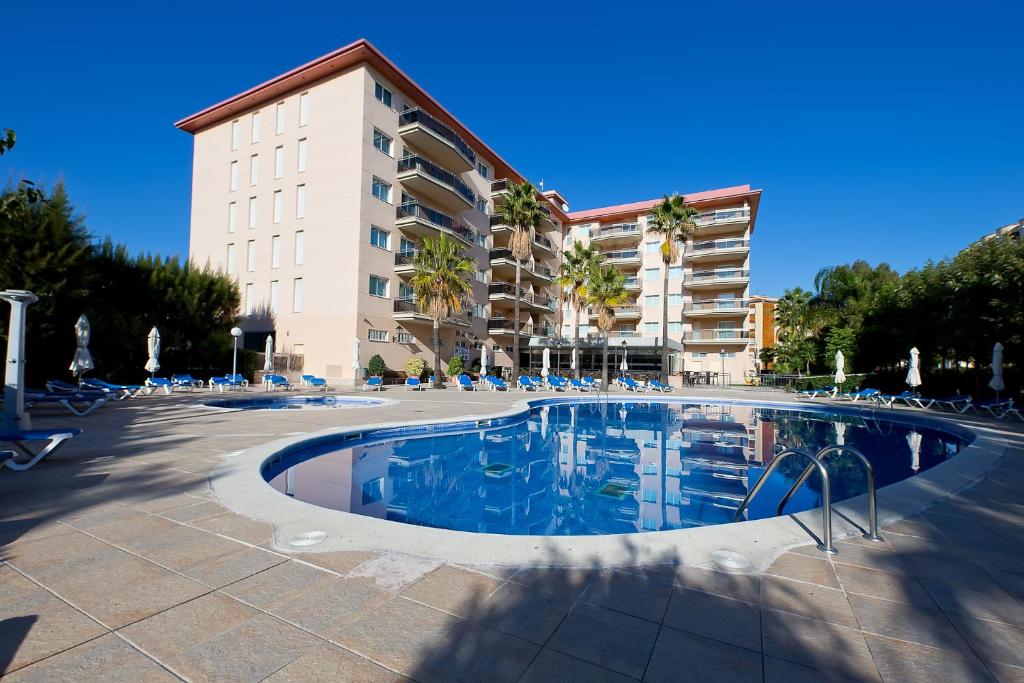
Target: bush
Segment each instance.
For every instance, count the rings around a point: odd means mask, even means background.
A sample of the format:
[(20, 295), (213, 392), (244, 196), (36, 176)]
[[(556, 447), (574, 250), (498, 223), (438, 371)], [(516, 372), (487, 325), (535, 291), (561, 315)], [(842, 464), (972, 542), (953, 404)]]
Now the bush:
[(426, 362), (422, 358), (414, 357), (407, 362), (405, 370), (408, 377), (422, 378), (422, 377), (427, 371), (428, 367)]
[[(808, 377), (796, 380), (794, 387), (797, 390), (812, 390), (835, 385), (834, 378), (830, 375), (824, 376), (816, 376)], [(865, 382), (866, 374), (852, 374), (847, 376), (846, 380), (841, 387), (843, 391), (852, 391), (856, 387), (866, 388)]]
[(368, 372), (370, 376), (383, 377), (387, 371), (387, 365), (379, 354), (375, 354), (369, 359), (368, 366)]
[(454, 377), (465, 372), (465, 360), (460, 356), (455, 356), (448, 362), (447, 369), (448, 377)]

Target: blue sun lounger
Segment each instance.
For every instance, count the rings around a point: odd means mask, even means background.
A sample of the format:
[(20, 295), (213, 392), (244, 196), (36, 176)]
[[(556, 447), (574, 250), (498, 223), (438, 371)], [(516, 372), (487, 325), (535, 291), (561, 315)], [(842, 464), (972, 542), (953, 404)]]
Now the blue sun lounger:
[(971, 405), (978, 411), (984, 410), (994, 417), (1001, 420), (1006, 416), (1013, 407), (1013, 403), (1012, 399), (998, 401), (993, 400)]
[(587, 392), (591, 391), (591, 386), (585, 383), (578, 379), (574, 378), (568, 379), (569, 387), (576, 391), (583, 392)]
[(621, 378), (620, 383), (626, 390), (636, 393), (645, 392), (647, 388), (639, 384), (629, 376)]
[(423, 386), (419, 379), (415, 377), (407, 377), (405, 381), (405, 385), (407, 390), (412, 390), (417, 391), (422, 390)]
[(363, 391), (379, 391), (383, 389), (383, 380), (381, 377), (371, 376), (366, 381), (362, 388)]
[(796, 398), (813, 398), (824, 397), (835, 398), (838, 390), (836, 386), (826, 386), (813, 389), (796, 391)]
[(101, 380), (93, 378), (82, 380), (82, 386), (86, 388), (101, 389), (109, 391), (114, 393), (117, 400), (123, 400), (134, 397), (144, 391), (146, 387), (142, 385), (126, 385), (114, 384)]
[(457, 389), (460, 391), (475, 391), (475, 386), (470, 378), (465, 374), (459, 374), (456, 379), (457, 381)]
[(521, 375), (518, 379), (516, 387), (524, 391), (536, 391), (538, 388), (531, 379), (531, 378), (525, 375)]
[(154, 377), (145, 379), (145, 386), (148, 392), (151, 393), (159, 389), (163, 389), (166, 394), (171, 394), (177, 385), (172, 381), (165, 378)]
[(649, 383), (650, 387), (657, 391), (663, 393), (667, 393), (672, 392), (674, 388), (657, 380), (652, 379)]
[(47, 391), (26, 389), (24, 399), (26, 407), (44, 404), (60, 404), (77, 416), (85, 416), (102, 405), (112, 397), (109, 393), (95, 392), (64, 392), (52, 393)]
[[(0, 443), (11, 443), (16, 450), (0, 450), (0, 467), (5, 465), (12, 470), (21, 471), (27, 470), (57, 450), (63, 442), (81, 433), (81, 429), (75, 428), (64, 428), (60, 429), (6, 430), (0, 429)], [(33, 452), (26, 444), (33, 442), (48, 442), (39, 452)], [(20, 454), (23, 458), (19, 459)]]
[(285, 390), (291, 390), (292, 385), (284, 376), (276, 374), (265, 374), (263, 377), (263, 384), (267, 389), (281, 388)]
[(884, 405), (891, 408), (896, 402), (901, 401), (905, 402), (908, 406), (913, 407), (913, 403), (910, 402), (917, 397), (915, 393), (910, 391), (905, 391), (899, 394), (879, 394), (874, 397), (879, 404)]
[(191, 374), (185, 373), (187, 374), (176, 374), (171, 376), (171, 380), (174, 385), (189, 391), (195, 388), (202, 388), (204, 385), (204, 381), (193, 378)]
[[(301, 378), (303, 384), (309, 387), (314, 387), (323, 389), (325, 391), (329, 388), (326, 379), (314, 376), (315, 375), (302, 375)], [(375, 379), (381, 379), (380, 377)]]
[(856, 392), (846, 392), (838, 395), (836, 398), (843, 400), (847, 400), (854, 402), (871, 399), (877, 397), (881, 393), (878, 389), (867, 388)]
[(562, 378), (555, 375), (549, 375), (547, 379), (548, 385), (555, 391), (564, 391), (568, 388), (568, 383)]
[(501, 378), (485, 374), (484, 379), (493, 391), (508, 391), (508, 386)]
[(974, 408), (972, 396), (967, 395), (955, 395), (943, 398), (934, 398), (916, 397), (910, 401), (918, 407), (926, 409), (935, 406), (942, 408), (948, 408), (962, 414)]

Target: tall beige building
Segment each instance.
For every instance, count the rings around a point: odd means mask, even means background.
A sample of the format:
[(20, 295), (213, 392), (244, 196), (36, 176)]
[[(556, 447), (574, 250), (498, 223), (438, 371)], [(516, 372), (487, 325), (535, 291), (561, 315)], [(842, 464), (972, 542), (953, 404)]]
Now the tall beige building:
[[(647, 280), (652, 256), (638, 227), (634, 241), (624, 223), (642, 224), (651, 202), (570, 214), (566, 200), (555, 191), (541, 194), (545, 218), (532, 236), (532, 257), (523, 264), (520, 292), (514, 286), (515, 263), (506, 249), (511, 232), (496, 215), (510, 183), (524, 180), (510, 165), (368, 42), (362, 39), (176, 122), (177, 127), (194, 135), (190, 257), (199, 264), (209, 263), (237, 278), (242, 296), (241, 325), (246, 346), (261, 350), (268, 333), (274, 337), (276, 351), (301, 357), (304, 372), (326, 376), (336, 382), (352, 381), (373, 355), (380, 354), (390, 368), (402, 370), (411, 355), (433, 361), (432, 321), (416, 309), (411, 292), (412, 257), (423, 238), (444, 234), (459, 241), (478, 265), (464, 313), (445, 322), (442, 329), (442, 361), (460, 354), (472, 363), (487, 345), (489, 366), (511, 367), (515, 298), (521, 301), (522, 358), (556, 340), (563, 317), (555, 282), (561, 251), (571, 239), (589, 239), (609, 253), (608, 262), (633, 270), (638, 297), (661, 289)], [(675, 293), (683, 297), (670, 338), (686, 346), (685, 359), (707, 363), (705, 354), (725, 349), (729, 369), (746, 361), (743, 319), (722, 313), (747, 296), (749, 242), (760, 192), (743, 187), (690, 196), (701, 211), (701, 230), (687, 249)], [(638, 298), (639, 314), (623, 311), (621, 332), (645, 332), (661, 313)], [(643, 358), (642, 336), (629, 337)], [(360, 340), (360, 358), (354, 358), (354, 339)]]

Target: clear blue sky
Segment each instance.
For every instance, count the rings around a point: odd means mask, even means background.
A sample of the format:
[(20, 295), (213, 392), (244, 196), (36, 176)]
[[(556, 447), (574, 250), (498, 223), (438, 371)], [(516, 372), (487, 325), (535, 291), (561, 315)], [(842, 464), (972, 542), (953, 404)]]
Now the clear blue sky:
[(755, 236), (753, 292), (773, 295), (798, 284), (808, 288), (819, 266), (861, 258), (904, 269), (951, 254), (986, 231), (1024, 216), (1024, 68), (1022, 3), (944, 2), (778, 3), (608, 4), (431, 2), (387, 3), (212, 3), (204, 10), (188, 4), (157, 10), (154, 3), (13, 4), (5, 10), (0, 126), (17, 129), (18, 148), (0, 161), (0, 180), (21, 176), (47, 181), (63, 178), (92, 230), (141, 250), (183, 254), (187, 248), (192, 137), (171, 127), (173, 121), (359, 37), (367, 37), (525, 175), (560, 190), (577, 209), (745, 183), (765, 189)]

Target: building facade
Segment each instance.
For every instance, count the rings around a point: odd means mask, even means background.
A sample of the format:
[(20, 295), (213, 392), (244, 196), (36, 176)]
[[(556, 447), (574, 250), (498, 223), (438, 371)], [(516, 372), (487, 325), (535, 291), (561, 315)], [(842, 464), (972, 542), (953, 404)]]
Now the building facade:
[[(507, 249), (511, 231), (497, 215), (510, 183), (524, 180), (520, 174), (367, 41), (360, 40), (175, 123), (194, 137), (190, 258), (236, 277), (242, 296), (241, 323), (246, 347), (262, 350), (267, 334), (273, 335), (276, 352), (299, 358), (303, 370), (339, 382), (352, 381), (375, 353), (399, 371), (413, 355), (433, 362), (432, 321), (417, 309), (411, 291), (412, 259), (424, 238), (444, 234), (460, 243), (478, 266), (463, 311), (442, 324), (441, 355), (444, 362), (459, 354), (472, 364), (487, 346), (489, 366), (512, 366), (515, 300), (520, 299), (521, 359), (565, 331), (556, 278), (562, 249), (574, 239), (588, 240), (607, 254), (607, 262), (631, 271), (636, 308), (621, 311), (619, 333), (635, 342), (661, 314), (645, 297), (660, 293), (660, 282), (647, 281), (647, 270), (660, 266), (660, 256), (649, 252), (643, 226), (649, 202), (571, 214), (566, 200), (556, 192), (538, 193), (545, 217), (531, 236), (532, 256), (522, 264), (520, 291), (514, 285), (515, 262)], [(688, 196), (702, 212), (673, 282), (671, 344), (679, 344), (680, 364), (704, 362), (717, 353), (734, 374), (750, 363), (745, 322), (750, 243), (760, 192), (746, 186)], [(354, 358), (353, 338), (360, 340), (360, 358)]]

